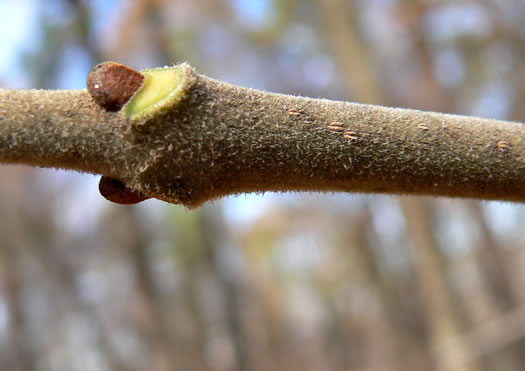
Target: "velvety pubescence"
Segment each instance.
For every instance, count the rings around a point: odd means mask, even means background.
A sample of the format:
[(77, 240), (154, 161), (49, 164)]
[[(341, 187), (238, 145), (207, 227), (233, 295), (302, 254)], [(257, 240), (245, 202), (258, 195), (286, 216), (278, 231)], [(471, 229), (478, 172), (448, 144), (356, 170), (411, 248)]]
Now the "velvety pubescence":
[(282, 191), (334, 191), (429, 195), (503, 200), (525, 202), (525, 128), (523, 124), (470, 117), (275, 94), (235, 86), (203, 76), (185, 64), (174, 67), (180, 69), (173, 90), (152, 105), (145, 104), (132, 114), (126, 114), (126, 106), (119, 112), (107, 112), (96, 105), (86, 91), (36, 91), (0, 90), (0, 161), (70, 169), (102, 174), (122, 181), (126, 186), (146, 196), (194, 207), (218, 197), (245, 192)]
[(224, 195), (257, 191), (337, 191), (437, 195), (525, 201), (525, 128), (522, 124), (436, 113), (274, 94), (235, 86), (197, 74), (191, 67), (183, 64), (184, 74), (177, 102), (168, 109), (133, 125), (133, 139), (148, 148), (150, 155), (132, 184), (143, 192), (171, 202), (182, 203), (191, 207)]

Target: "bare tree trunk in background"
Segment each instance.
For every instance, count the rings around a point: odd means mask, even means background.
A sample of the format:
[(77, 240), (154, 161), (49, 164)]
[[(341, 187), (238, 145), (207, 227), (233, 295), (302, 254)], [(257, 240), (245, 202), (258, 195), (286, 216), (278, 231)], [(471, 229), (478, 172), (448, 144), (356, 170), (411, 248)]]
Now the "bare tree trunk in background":
[(181, 293), (177, 300), (182, 300), (191, 334), (184, 344), (180, 343), (182, 339), (177, 340), (177, 347), (181, 355), (193, 361), (192, 365), (188, 363), (184, 369), (199, 370), (203, 369), (221, 371), (253, 369), (249, 344), (244, 336), (242, 284), (237, 282), (238, 276), (230, 276), (231, 272), (227, 265), (228, 259), (221, 255), (228, 242), (223, 223), (221, 208), (217, 204), (206, 206), (192, 213), (191, 218), (187, 218), (178, 226), (181, 232), (177, 234), (175, 242), (182, 279)]
[(222, 211), (220, 203), (209, 207), (205, 207), (202, 212), (201, 221), (201, 230), (203, 234), (203, 248), (209, 258), (209, 262), (212, 273), (223, 294), (224, 299), (225, 321), (228, 329), (228, 333), (233, 346), (234, 355), (235, 370), (241, 371), (252, 370), (256, 370), (256, 365), (252, 360), (253, 356), (250, 351), (250, 345), (247, 341), (245, 333), (246, 329), (243, 320), (243, 303), (244, 299), (242, 278), (239, 272), (235, 272), (235, 258), (230, 261), (225, 251), (229, 243), (226, 233)]
[(465, 201), (467, 207), (479, 227), (481, 233), (480, 244), (478, 247), (478, 263), (483, 274), (483, 278), (486, 280), (487, 288), (494, 302), (495, 306), (499, 308), (499, 312), (507, 312), (519, 302), (518, 295), (520, 288), (516, 287), (511, 263), (505, 255), (505, 253), (496, 240), (488, 225), (479, 203), (471, 201)]
[[(360, 38), (350, 26), (348, 20), (352, 15), (345, 11), (345, 3), (340, 0), (319, 0), (324, 16), (327, 36), (332, 43), (334, 54), (348, 86), (353, 87), (354, 97), (365, 103), (373, 104), (381, 102), (382, 98), (377, 81), (373, 76), (373, 66), (372, 59), (363, 45)], [(362, 237), (359, 245), (354, 251), (364, 267), (363, 271), (367, 273), (373, 287), (378, 289), (377, 297), (381, 311), (378, 321), (381, 336), (384, 336), (383, 351), (385, 355), (383, 362), (389, 359), (394, 362), (390, 365), (395, 371), (395, 360), (399, 350), (395, 348), (402, 346), (397, 339), (402, 338), (400, 332), (388, 318), (387, 311), (388, 296), (386, 287), (375, 269), (374, 257), (371, 252), (370, 247), (363, 243)], [(359, 232), (363, 234), (363, 228)], [(374, 350), (374, 344), (370, 344)], [(363, 250), (360, 254), (358, 250)]]
[(368, 239), (367, 232), (371, 222), (370, 208), (365, 204), (359, 216), (351, 222), (350, 235), (345, 236), (349, 244), (343, 247), (351, 250), (347, 253), (341, 252), (341, 256), (348, 256), (347, 261), (353, 261), (353, 267), (361, 270), (358, 274), (363, 277), (365, 286), (370, 292), (376, 304), (377, 311), (372, 309), (369, 314), (362, 314), (369, 319), (365, 325), (369, 329), (364, 334), (367, 339), (367, 366), (373, 370), (388, 370), (392, 371), (401, 370), (419, 369), (424, 366), (420, 364), (416, 366), (419, 360), (413, 360), (411, 365), (401, 366), (402, 352), (408, 345), (408, 340), (403, 332), (392, 319), (392, 294), (386, 283), (385, 278), (381, 273), (378, 263)]
[[(79, 298), (75, 284), (77, 271), (71, 266), (71, 262), (67, 261), (55, 251), (53, 236), (55, 229), (51, 216), (51, 211), (46, 203), (39, 205), (32, 200), (27, 200), (22, 188), (17, 195), (16, 191), (10, 190), (12, 206), (9, 202), (3, 205), (4, 212), (9, 215), (0, 226), (3, 231), (2, 251), (6, 252), (6, 260), (1, 261), (7, 292), (10, 328), (9, 342), (13, 349), (14, 363), (4, 369), (29, 371), (51, 366), (45, 362), (55, 356), (66, 360), (68, 350), (58, 348), (63, 340), (60, 336), (65, 336), (59, 329), (66, 315), (76, 312), (91, 320), (93, 325), (94, 345), (104, 358), (111, 369), (117, 371), (125, 371), (129, 370), (115, 353), (110, 340), (110, 336), (95, 310)], [(28, 284), (25, 280), (33, 280), (29, 283), (39, 285), (41, 290), (49, 290), (44, 282), (48, 280), (51, 285), (50, 306), (56, 315), (53, 319), (57, 323), (47, 323), (46, 313), (33, 313), (27, 307), (29, 293), (23, 288)], [(29, 272), (27, 267), (32, 265), (42, 269), (41, 273)], [(14, 182), (21, 183), (18, 175), (15, 170), (9, 178)], [(48, 340), (45, 344), (39, 344), (44, 333), (49, 333)], [(38, 176), (32, 171), (24, 171), (24, 174), (33, 177)], [(28, 314), (42, 316), (42, 318), (26, 318)], [(35, 196), (38, 200), (43, 193)], [(48, 332), (49, 328), (53, 329), (54, 333)], [(35, 323), (39, 324), (37, 328), (33, 327)], [(29, 322), (33, 322), (33, 326), (29, 326)], [(36, 334), (30, 331), (42, 332)], [(23, 260), (25, 264), (18, 264)], [(43, 277), (37, 277), (42, 273)], [(64, 309), (69, 310), (63, 313)]]
[[(447, 276), (443, 258), (434, 242), (432, 224), (430, 217), (430, 209), (422, 201), (411, 198), (404, 198), (403, 209), (407, 223), (407, 238), (413, 241), (414, 264), (418, 281), (420, 282), (421, 292), (425, 301), (432, 346), (436, 350), (435, 355), (436, 369), (444, 371), (471, 371), (480, 369), (472, 358), (470, 346), (460, 336), (462, 332), (457, 319), (457, 310), (453, 303), (453, 296), (447, 282)], [(452, 339), (458, 340), (451, 344)]]
[(253, 299), (244, 305), (245, 311), (244, 318), (248, 321), (245, 325), (247, 330), (245, 335), (250, 346), (250, 359), (258, 370), (265, 371), (286, 369), (291, 370), (299, 368), (291, 361), (287, 329), (282, 326), (284, 309), (286, 305), (285, 291), (280, 286), (277, 290), (273, 278), (268, 276), (268, 263), (261, 253), (266, 254), (271, 247), (276, 237), (273, 229), (268, 230), (263, 223), (257, 223), (254, 230), (246, 235), (247, 240), (242, 240), (240, 248), (246, 251), (247, 266), (251, 269), (250, 276), (250, 283), (251, 291), (248, 295)]
[[(465, 204), (479, 228), (480, 232), (480, 241), (474, 254), (481, 276), (481, 281), (479, 293), (480, 298), (485, 304), (484, 310), (488, 313), (487, 321), (505, 316), (519, 304), (519, 290), (513, 280), (513, 265), (497, 242), (487, 223), (480, 204), (466, 199)], [(486, 362), (496, 370), (519, 370), (523, 354), (522, 350), (523, 340), (518, 338), (516, 342), (493, 352)], [(481, 308), (471, 308), (471, 311), (478, 310)], [(467, 311), (469, 306), (467, 302)]]
[[(401, 206), (405, 214), (410, 238), (415, 242), (416, 265), (421, 283), (422, 292), (427, 303), (429, 327), (434, 344), (444, 344), (451, 337), (455, 337), (462, 332), (457, 321), (451, 292), (446, 283), (447, 277), (440, 262), (439, 250), (432, 241), (432, 228), (428, 218), (428, 214), (422, 200), (413, 198), (401, 197)], [(326, 24), (331, 26), (330, 36), (334, 47), (336, 57), (347, 79), (354, 87), (356, 97), (363, 102), (374, 104), (384, 103), (377, 80), (374, 76), (373, 69), (373, 59), (363, 45), (361, 40), (349, 24), (347, 19), (353, 15), (345, 13), (345, 3), (341, 0), (320, 0), (325, 16)], [(438, 369), (443, 371), (460, 370), (478, 370), (477, 366), (473, 364), (464, 365), (460, 368), (456, 367), (458, 360), (471, 359), (470, 350), (467, 344), (458, 343), (456, 347), (443, 347), (436, 360)]]
[[(9, 204), (14, 201), (10, 198), (1, 203), (0, 207), (13, 216), (8, 219), (4, 219), (0, 225), (0, 235), (4, 236), (1, 249), (2, 251), (0, 262), (0, 282), (4, 283), (2, 290), (7, 309), (8, 321), (8, 340), (6, 349), (0, 353), (0, 369), (18, 371), (30, 371), (35, 370), (36, 356), (31, 343), (29, 330), (26, 325), (26, 321), (21, 291), (23, 284), (18, 269), (19, 255), (23, 254), (23, 250), (16, 243), (16, 235), (12, 231), (20, 231), (20, 221), (14, 208)], [(11, 212), (7, 211), (12, 208)]]
[[(481, 232), (480, 244), (475, 251), (478, 266), (481, 273), (481, 286), (477, 294), (480, 298), (480, 302), (467, 300), (464, 309), (469, 317), (475, 317), (474, 312), (486, 312), (492, 319), (508, 311), (511, 307), (517, 304), (515, 295), (518, 291), (514, 283), (512, 270), (509, 270), (509, 262), (493, 235), (482, 212), (482, 207), (480, 203), (472, 200), (463, 200), (462, 203), (468, 208)], [(433, 69), (433, 64), (421, 20), (424, 15), (431, 10), (432, 5), (425, 3), (411, 2), (400, 6), (399, 15), (406, 33), (414, 38), (415, 53), (420, 57), (421, 65), (421, 75), (418, 81), (422, 81), (422, 85), (409, 90), (418, 92), (409, 98), (416, 101), (417, 106), (432, 110), (436, 110), (444, 112), (452, 112), (456, 109), (453, 105), (456, 101), (454, 92), (445, 92), (443, 87), (435, 80)], [(522, 352), (516, 347), (511, 347), (507, 350), (498, 352), (488, 359), (490, 366), (497, 370), (514, 370), (519, 363), (519, 357)], [(480, 323), (470, 323), (476, 328)], [(406, 105), (411, 102), (402, 102)]]
[[(343, 77), (346, 81), (346, 85), (353, 88), (354, 96), (363, 103), (377, 104), (382, 101), (377, 82), (373, 75), (373, 68), (372, 59), (367, 56), (367, 52), (359, 37), (349, 25), (348, 20), (352, 15), (345, 12), (345, 2), (338, 0), (319, 0), (324, 17), (327, 37), (331, 41), (335, 56), (343, 73)], [(352, 250), (352, 258), (359, 261), (365, 275), (372, 288), (377, 289), (374, 296), (380, 311), (374, 321), (374, 328), (368, 328), (368, 344), (367, 348), (372, 350), (367, 363), (373, 368), (378, 366), (380, 370), (386, 367), (391, 370), (396, 370), (397, 356), (402, 345), (399, 340), (403, 337), (392, 321), (388, 317), (388, 291), (379, 276), (374, 257), (362, 234), (365, 230), (361, 224), (361, 228), (353, 229), (355, 234), (352, 239), (360, 242)], [(360, 217), (360, 222), (367, 218)]]
[(323, 13), (324, 22), (327, 37), (331, 43), (335, 57), (347, 86), (352, 93), (354, 99), (366, 104), (380, 104), (383, 100), (377, 80), (374, 76), (374, 65), (373, 60), (368, 54), (367, 48), (363, 44), (359, 36), (350, 25), (350, 20), (356, 20), (354, 12), (347, 9), (352, 6), (347, 2), (340, 0), (318, 0), (320, 6)]
[(4, 292), (9, 321), (8, 331), (9, 335), (9, 343), (7, 349), (3, 350), (0, 359), (0, 368), (16, 371), (35, 370), (34, 363), (34, 357), (31, 350), (31, 346), (27, 339), (27, 330), (25, 325), (25, 321), (23, 307), (20, 303), (20, 284), (16, 269), (16, 260), (12, 254), (11, 250), (11, 246), (6, 246), (9, 244), (4, 244), (5, 254), (4, 258), (8, 256), (7, 260), (2, 260), (2, 280), (4, 283)]
[(162, 303), (157, 294), (152, 269), (153, 264), (148, 255), (149, 250), (152, 239), (139, 219), (135, 208), (129, 207), (114, 210), (119, 221), (126, 224), (126, 230), (119, 231), (117, 227), (113, 232), (117, 240), (117, 244), (124, 248), (124, 252), (127, 256), (135, 274), (136, 300), (136, 307), (133, 311), (136, 315), (133, 325), (138, 329), (149, 349), (150, 359), (148, 363), (148, 369), (154, 371), (165, 371), (177, 369), (178, 353), (173, 346), (169, 333), (169, 327), (165, 320)]

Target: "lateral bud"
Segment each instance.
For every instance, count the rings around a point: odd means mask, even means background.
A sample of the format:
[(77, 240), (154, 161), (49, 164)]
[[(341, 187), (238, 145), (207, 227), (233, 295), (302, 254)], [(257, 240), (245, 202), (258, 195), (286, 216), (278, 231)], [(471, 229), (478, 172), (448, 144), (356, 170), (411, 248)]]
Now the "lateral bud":
[(125, 65), (114, 62), (104, 62), (93, 67), (87, 78), (87, 88), (91, 96), (96, 103), (107, 111), (116, 112), (120, 110), (129, 100), (142, 85), (144, 81), (144, 76), (139, 72)]
[(126, 186), (125, 183), (117, 179), (105, 176), (102, 176), (99, 183), (99, 190), (101, 195), (108, 200), (115, 203), (127, 205), (139, 203), (146, 200), (150, 198), (137, 191), (131, 189)]

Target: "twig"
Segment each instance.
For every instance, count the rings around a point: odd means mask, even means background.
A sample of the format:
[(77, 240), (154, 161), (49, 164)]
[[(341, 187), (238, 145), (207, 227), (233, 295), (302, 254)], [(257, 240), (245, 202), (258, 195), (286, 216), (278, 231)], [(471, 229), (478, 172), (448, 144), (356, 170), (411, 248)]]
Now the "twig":
[[(525, 202), (525, 126), (521, 124), (487, 119), (275, 94), (235, 86), (200, 75), (185, 63), (171, 68), (144, 71), (146, 82), (120, 112), (108, 112), (95, 103), (87, 91), (0, 90), (0, 162), (70, 169), (100, 174), (120, 180), (128, 187), (146, 196), (193, 207), (222, 196), (245, 192), (284, 191), (333, 191), (429, 195)], [(173, 85), (167, 93), (159, 85)]]

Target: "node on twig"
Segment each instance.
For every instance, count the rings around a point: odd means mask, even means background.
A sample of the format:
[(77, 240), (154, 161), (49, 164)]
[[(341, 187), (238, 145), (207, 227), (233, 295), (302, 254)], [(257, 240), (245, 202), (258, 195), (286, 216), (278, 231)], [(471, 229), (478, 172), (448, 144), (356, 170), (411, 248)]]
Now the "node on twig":
[[(94, 67), (89, 74), (87, 81), (87, 88), (91, 96), (96, 103), (107, 111), (116, 112), (120, 110), (129, 100), (142, 85), (144, 81), (144, 76), (139, 72), (127, 66), (113, 62), (104, 62)], [(99, 190), (102, 196), (110, 201), (121, 204), (135, 204), (150, 198), (127, 187), (125, 183), (117, 179), (105, 176), (102, 176), (99, 185)]]

